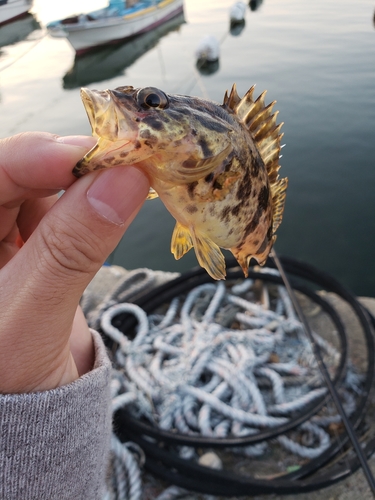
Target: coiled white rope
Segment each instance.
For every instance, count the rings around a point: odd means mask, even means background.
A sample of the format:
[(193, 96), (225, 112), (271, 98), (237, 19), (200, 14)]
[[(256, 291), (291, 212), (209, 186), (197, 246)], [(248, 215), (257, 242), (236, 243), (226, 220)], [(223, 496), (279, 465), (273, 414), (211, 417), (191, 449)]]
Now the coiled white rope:
[[(248, 279), (229, 287), (222, 282), (201, 285), (190, 291), (181, 303), (176, 297), (165, 312), (148, 316), (140, 307), (130, 303), (115, 304), (108, 308), (102, 305), (98, 308), (101, 328), (118, 346), (114, 356), (113, 395), (113, 412), (125, 405), (135, 417), (145, 419), (157, 427), (186, 434), (218, 437), (254, 435), (261, 429), (275, 427), (288, 421), (292, 413), (301, 410), (326, 392), (308, 343), (283, 286), (274, 286), (275, 296), (265, 301), (273, 304), (271, 310), (253, 301), (252, 281)], [(322, 428), (341, 419), (335, 414), (316, 417), (298, 427), (300, 438), (296, 441), (284, 435), (274, 439), (285, 449), (301, 457), (311, 459), (321, 454), (330, 444), (329, 434)], [(128, 458), (132, 453), (127, 444), (121, 444), (116, 437), (112, 442), (115, 499), (141, 499), (140, 471), (136, 472), (137, 460)], [(113, 317), (125, 312), (134, 315), (138, 323), (135, 339), (130, 340), (112, 324)], [(315, 337), (333, 370), (339, 364), (340, 354), (334, 347), (315, 333)], [(262, 456), (269, 446), (265, 441), (258, 444), (232, 450), (249, 456)], [(180, 448), (181, 457), (198, 459), (194, 449), (185, 446)], [(165, 493), (165, 498), (178, 498), (185, 491), (179, 488), (169, 488)], [(347, 392), (345, 404), (349, 415), (355, 408), (354, 399)]]

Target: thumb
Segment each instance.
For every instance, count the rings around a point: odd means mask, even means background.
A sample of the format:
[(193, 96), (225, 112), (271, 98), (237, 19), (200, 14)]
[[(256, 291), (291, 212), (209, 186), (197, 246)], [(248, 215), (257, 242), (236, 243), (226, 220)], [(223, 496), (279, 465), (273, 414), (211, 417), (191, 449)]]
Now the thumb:
[[(1, 357), (8, 356), (4, 364), (12, 366), (12, 373), (18, 373), (20, 378), (15, 386), (24, 387), (24, 378), (28, 376), (30, 391), (46, 387), (45, 380), (52, 386), (62, 385), (61, 381), (70, 382), (64, 371), (71, 360), (69, 345), (69, 338), (76, 309), (82, 293), (107, 257), (114, 249), (146, 198), (149, 187), (148, 180), (140, 170), (132, 166), (114, 168), (106, 171), (88, 174), (74, 183), (45, 215), (34, 232), (16, 255), (1, 271), (0, 296), (4, 313), (0, 328), (0, 339), (2, 346), (0, 357), (0, 379), (7, 389), (7, 374), (2, 372)], [(9, 388), (3, 392), (15, 392), (15, 387)]]

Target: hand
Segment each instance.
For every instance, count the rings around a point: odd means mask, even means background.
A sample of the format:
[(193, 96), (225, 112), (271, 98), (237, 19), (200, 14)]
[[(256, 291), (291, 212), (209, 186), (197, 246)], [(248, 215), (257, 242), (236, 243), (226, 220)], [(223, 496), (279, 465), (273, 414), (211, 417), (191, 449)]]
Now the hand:
[[(16, 393), (48, 390), (70, 383), (92, 368), (94, 356), (91, 334), (78, 304), (83, 291), (118, 243), (147, 196), (149, 184), (145, 175), (135, 167), (122, 167), (88, 174), (77, 181), (71, 173), (75, 163), (96, 143), (92, 137), (59, 137), (44, 133), (26, 133), (0, 141), (0, 380), (0, 393)], [(57, 193), (63, 189), (67, 191), (57, 200)]]

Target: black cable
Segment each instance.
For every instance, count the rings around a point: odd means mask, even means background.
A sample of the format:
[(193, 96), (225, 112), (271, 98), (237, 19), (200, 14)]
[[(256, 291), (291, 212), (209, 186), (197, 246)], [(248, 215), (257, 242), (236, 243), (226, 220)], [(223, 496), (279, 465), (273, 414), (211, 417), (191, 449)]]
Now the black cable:
[(358, 440), (354, 429), (346, 414), (333, 383), (328, 372), (319, 348), (316, 343), (309, 324), (305, 316), (298, 300), (274, 248), (271, 255), (279, 271), (294, 307), (300, 320), (304, 326), (305, 332), (310, 343), (317, 363), (337, 410), (340, 415), (345, 428), (351, 442), (359, 460), (369, 486), (375, 499), (375, 480)]
[[(157, 477), (176, 485), (201, 493), (224, 496), (231, 496), (276, 494), (283, 495), (305, 493), (325, 488), (347, 477), (358, 469), (360, 465), (356, 456), (347, 459), (346, 467), (341, 465), (335, 466), (327, 472), (323, 470), (319, 477), (313, 477), (296, 481), (289, 481), (284, 477), (273, 479), (260, 479), (229, 472), (225, 470), (217, 470), (204, 467), (191, 460), (182, 459), (177, 452), (168, 450), (159, 445), (137, 435), (133, 435), (128, 429), (122, 428), (120, 432), (120, 438), (124, 441), (132, 440), (142, 448), (146, 455), (145, 469)], [(366, 446), (364, 450), (368, 457), (372, 455), (375, 445), (375, 437)]]

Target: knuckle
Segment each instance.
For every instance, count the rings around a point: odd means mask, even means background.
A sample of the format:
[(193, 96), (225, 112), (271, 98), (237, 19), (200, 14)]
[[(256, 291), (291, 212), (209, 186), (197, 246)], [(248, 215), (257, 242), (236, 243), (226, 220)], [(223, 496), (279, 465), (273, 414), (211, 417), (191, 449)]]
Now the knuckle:
[(69, 224), (69, 221), (62, 221), (55, 216), (53, 220), (44, 225), (40, 233), (42, 240), (42, 247), (47, 254), (47, 258), (55, 270), (61, 271), (64, 275), (77, 274), (90, 274), (95, 271), (101, 266), (103, 249), (101, 247), (101, 240), (97, 237), (85, 226), (76, 219)]

